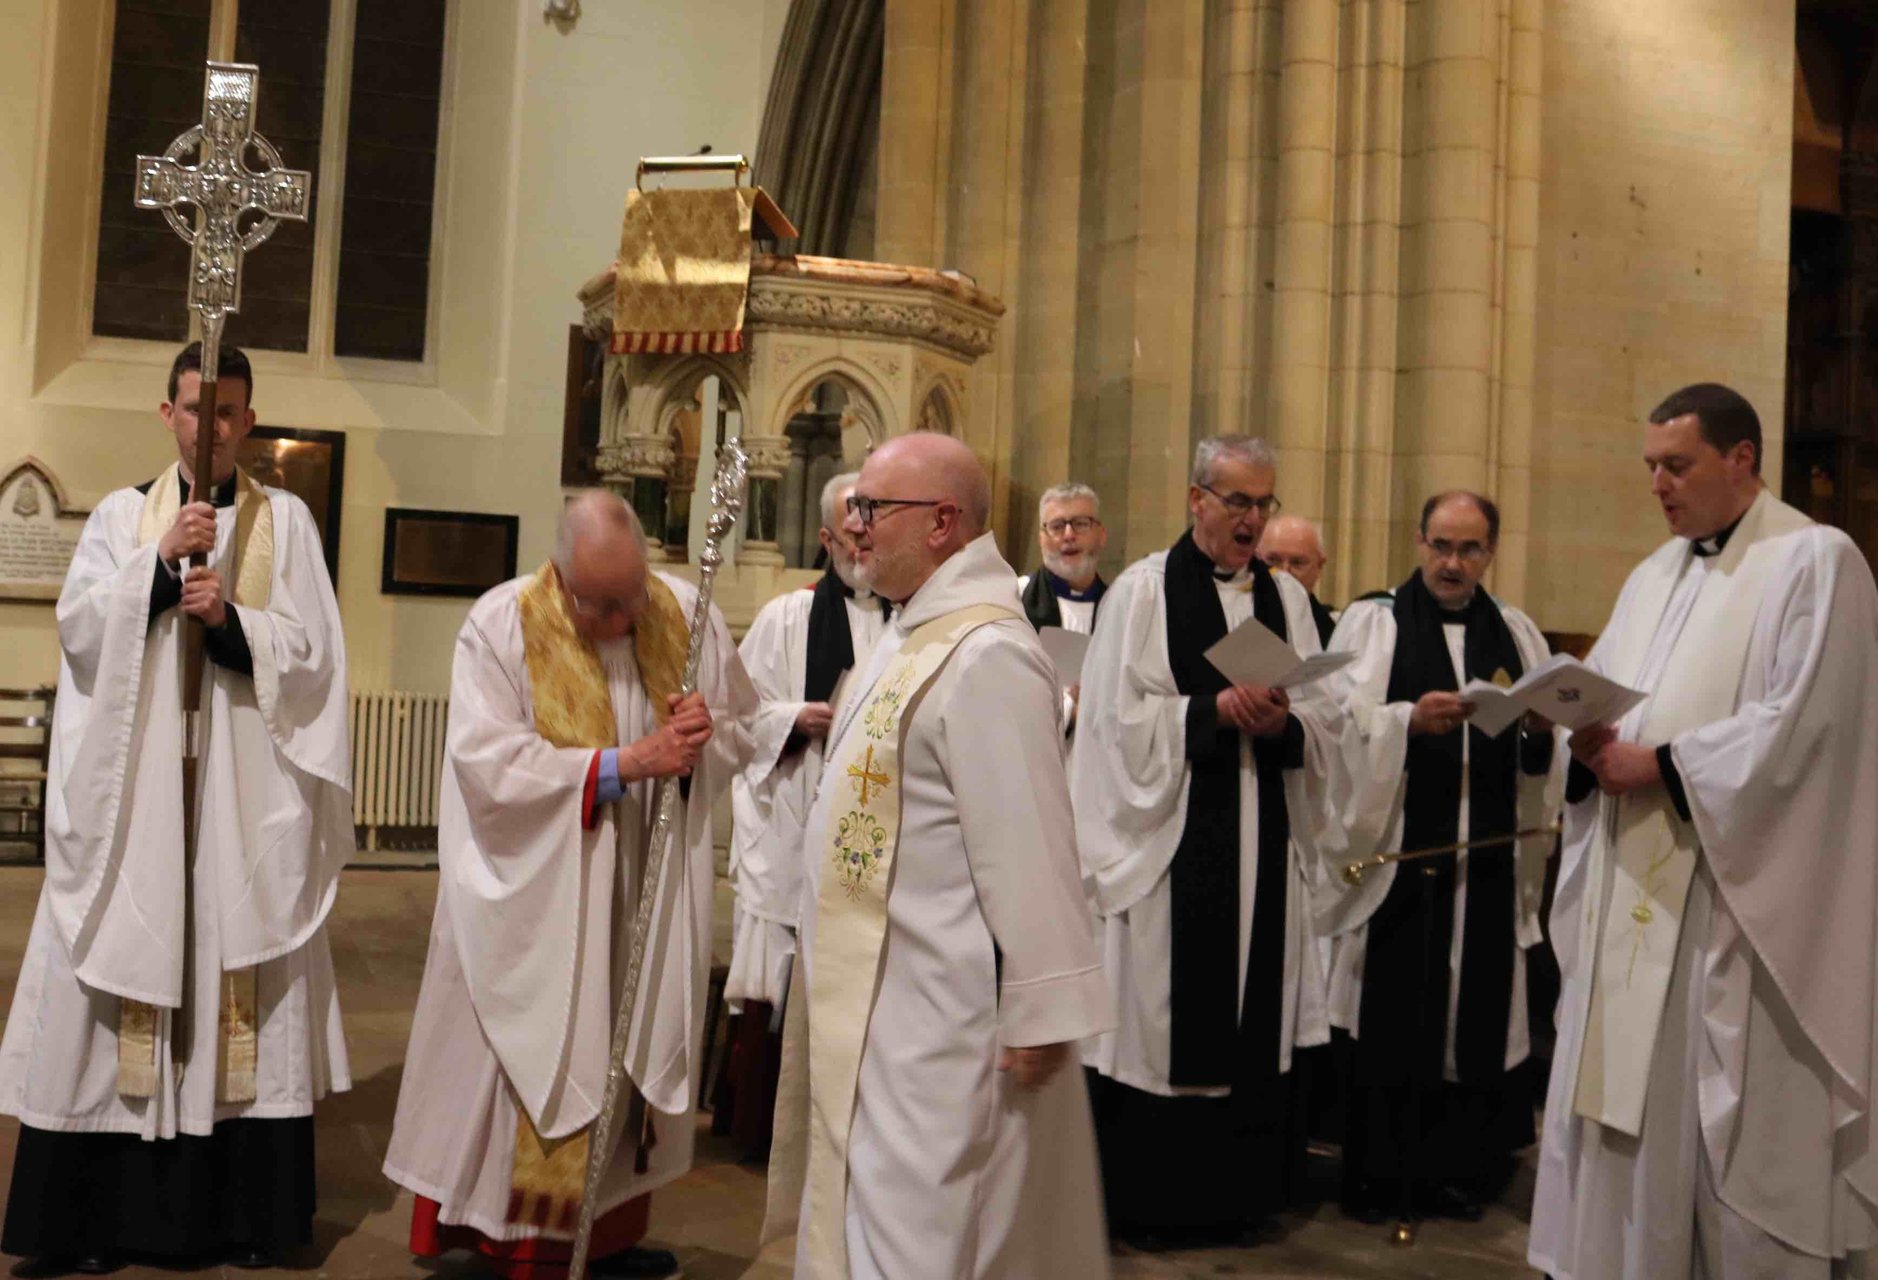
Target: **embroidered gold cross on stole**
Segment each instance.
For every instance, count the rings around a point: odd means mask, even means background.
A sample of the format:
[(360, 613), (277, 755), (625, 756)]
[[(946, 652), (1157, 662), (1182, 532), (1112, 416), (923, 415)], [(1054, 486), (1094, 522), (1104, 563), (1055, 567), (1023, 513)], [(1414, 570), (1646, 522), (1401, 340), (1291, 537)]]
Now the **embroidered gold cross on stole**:
[(856, 781), (860, 804), (867, 807), (870, 797), (870, 787), (876, 789), (883, 788), (891, 782), (890, 776), (874, 767), (873, 747), (871, 744), (866, 747), (863, 761), (848, 765), (847, 772), (848, 776)]

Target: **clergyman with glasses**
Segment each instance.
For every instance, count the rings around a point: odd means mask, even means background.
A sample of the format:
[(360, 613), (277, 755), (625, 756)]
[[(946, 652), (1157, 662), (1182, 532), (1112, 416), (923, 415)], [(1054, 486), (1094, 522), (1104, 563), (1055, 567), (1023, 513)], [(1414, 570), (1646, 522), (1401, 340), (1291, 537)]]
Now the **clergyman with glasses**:
[(1098, 493), (1087, 485), (1071, 482), (1049, 487), (1039, 498), (1039, 543), (1042, 565), (1038, 572), (1019, 579), (1026, 616), (1039, 631), (1050, 625), (1081, 634), (1091, 634), (1106, 586), (1098, 571), (1098, 560), (1107, 543), (1107, 532), (1101, 520)]
[(1036, 635), (1017, 609), (1016, 577), (989, 532), (990, 486), (983, 465), (961, 440), (920, 431), (885, 442), (869, 456), (851, 492), (844, 526), (858, 583), (895, 606), (893, 618), (837, 703), (804, 839), (806, 869), (769, 1181), (765, 1241), (797, 1231), (796, 1276), (949, 1277), (959, 1280), (1104, 1280), (1109, 1272), (1087, 1095), (1072, 1061), (1078, 1043), (1112, 1024), (1074, 849), (1075, 827), (1053, 717), (1055, 675)]
[[(1510, 1154), (1534, 1141), (1532, 1089), (1521, 1066), (1530, 1054), (1525, 951), (1540, 940), (1540, 896), (1550, 841), (1527, 840), (1371, 872), (1334, 927), (1331, 1021), (1350, 1036), (1344, 1159), (1346, 1211), (1371, 1223), (1396, 1210), (1406, 1178), (1422, 1212), (1474, 1220), (1512, 1167)], [(1359, 655), (1341, 676), (1349, 693), (1352, 735), (1368, 764), (1363, 782), (1346, 800), (1351, 856), (1488, 839), (1554, 822), (1564, 784), (1552, 725), (1535, 719), (1491, 737), (1467, 723), (1474, 706), (1459, 690), (1475, 678), (1506, 686), (1550, 656), (1541, 632), (1523, 612), (1492, 597), (1482, 585), (1497, 546), (1501, 518), (1493, 501), (1476, 493), (1452, 490), (1427, 499), (1416, 536), (1420, 565), (1395, 591), (1372, 593), (1345, 609), (1330, 648)]]
[(1296, 690), (1231, 685), (1203, 655), (1232, 628), (1256, 619), (1306, 657), (1321, 651), (1307, 591), (1288, 575), (1274, 574), (1253, 554), (1265, 524), (1278, 509), (1276, 458), (1265, 442), (1224, 435), (1198, 444), (1188, 494), (1191, 527), (1172, 547), (1129, 566), (1109, 589), (1084, 666), (1080, 739), (1071, 757), (1071, 780), (1086, 881), (1091, 882), (1119, 1029), (1086, 1044), (1111, 1232), (1144, 1246), (1242, 1239), (1282, 1206), (1302, 1153), (1303, 1109), (1293, 1105), (1293, 1049), (1328, 1041), (1323, 975), (1307, 895), (1307, 869), (1316, 867), (1317, 816), (1324, 813), (1344, 717), (1319, 683)]
[[(1099, 496), (1092, 487), (1070, 481), (1047, 489), (1040, 497), (1038, 540), (1043, 564), (1037, 573), (1019, 578), (1019, 589), (1026, 616), (1040, 632), (1046, 627), (1058, 627), (1077, 634), (1091, 635), (1107, 585), (1098, 572), (1098, 560), (1107, 543), (1107, 531), (1101, 520)], [(1063, 712), (1065, 727), (1073, 730), (1081, 685), (1073, 684), (1063, 694)]]

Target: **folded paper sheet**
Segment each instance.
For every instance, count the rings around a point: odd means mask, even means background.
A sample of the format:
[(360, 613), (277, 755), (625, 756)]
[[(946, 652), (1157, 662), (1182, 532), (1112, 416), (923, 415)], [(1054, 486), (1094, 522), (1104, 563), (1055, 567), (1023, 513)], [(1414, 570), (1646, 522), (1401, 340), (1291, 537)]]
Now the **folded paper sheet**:
[(1574, 730), (1601, 723), (1613, 723), (1643, 700), (1646, 695), (1602, 676), (1568, 654), (1557, 654), (1540, 664), (1506, 689), (1478, 679), (1469, 682), (1461, 692), (1476, 705), (1469, 722), (1490, 736), (1497, 736), (1528, 711), (1535, 711), (1552, 722)]
[(1328, 652), (1301, 659), (1289, 643), (1255, 619), (1248, 619), (1207, 650), (1204, 655), (1213, 666), (1235, 684), (1295, 689), (1322, 679), (1353, 661), (1356, 655), (1349, 652)]

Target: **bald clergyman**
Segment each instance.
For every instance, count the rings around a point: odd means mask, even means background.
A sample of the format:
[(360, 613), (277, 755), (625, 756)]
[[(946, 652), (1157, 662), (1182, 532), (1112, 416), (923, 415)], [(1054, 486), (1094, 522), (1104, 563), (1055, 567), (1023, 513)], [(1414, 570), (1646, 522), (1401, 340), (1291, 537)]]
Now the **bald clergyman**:
[(1268, 521), (1260, 538), (1257, 550), (1258, 557), (1270, 568), (1288, 573), (1302, 585), (1309, 594), (1312, 612), (1322, 645), (1327, 648), (1337, 623), (1336, 613), (1318, 598), (1317, 588), (1327, 561), (1322, 530), (1318, 523), (1301, 516), (1279, 514)]
[(1056, 730), (1054, 670), (1017, 605), (1015, 576), (986, 530), (989, 488), (979, 461), (956, 439), (923, 433), (890, 441), (869, 457), (847, 505), (858, 580), (896, 605), (893, 620), (841, 704), (827, 738), (826, 767), (807, 828), (797, 996), (789, 1002), (786, 1058), (771, 1172), (769, 1237), (798, 1228), (795, 1275), (807, 1278), (1100, 1278), (1108, 1273), (1092, 1128), (1084, 1084), (1069, 1064), (1072, 1043), (1111, 1024), (1078, 870), (1073, 823)]
[(1551, 930), (1564, 977), (1528, 1258), (1558, 1280), (1753, 1276), (1800, 1280), (1867, 1274), (1878, 1239), (1878, 1056), (1873, 1045), (1878, 965), (1878, 589), (1856, 544), (1777, 500), (1761, 481), (1761, 423), (1746, 399), (1722, 386), (1698, 383), (1665, 399), (1642, 430), (1642, 460), (1671, 537), (1630, 575), (1588, 664), (1650, 696), (1616, 723), (1573, 733), (1564, 849)]
[(385, 1172), (417, 1195), (410, 1247), (420, 1257), (470, 1247), (499, 1275), (537, 1276), (537, 1266), (565, 1264), (581, 1193), (590, 1129), (605, 1090), (612, 1022), (639, 895), (654, 891), (649, 845), (658, 779), (687, 778), (685, 804), (662, 875), (626, 1061), (629, 1080), (615, 1155), (603, 1180), (592, 1249), (595, 1274), (667, 1275), (677, 1266), (671, 1255), (636, 1248), (646, 1228), (647, 1194), (690, 1168), (710, 951), (713, 871), (710, 806), (738, 763), (738, 723), (755, 702), (726, 628), (713, 610), (694, 694), (679, 697), (695, 588), (647, 568), (645, 539), (633, 511), (614, 495), (591, 490), (568, 504), (552, 561), (485, 594), (471, 610), (456, 642), (439, 838), (440, 877), (436, 913)]

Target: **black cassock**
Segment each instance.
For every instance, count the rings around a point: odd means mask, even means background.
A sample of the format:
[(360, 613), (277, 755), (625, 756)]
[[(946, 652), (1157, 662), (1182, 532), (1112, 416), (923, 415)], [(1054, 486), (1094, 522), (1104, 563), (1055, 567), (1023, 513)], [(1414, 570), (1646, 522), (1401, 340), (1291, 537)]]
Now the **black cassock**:
[[(1176, 687), (1190, 698), (1186, 727), (1190, 780), (1184, 827), (1170, 866), (1170, 1082), (1178, 1086), (1229, 1088), (1227, 1096), (1160, 1096), (1090, 1073), (1109, 1225), (1117, 1233), (1206, 1231), (1231, 1234), (1282, 1207), (1303, 1152), (1304, 1113), (1292, 1105), (1293, 1075), (1280, 1069), (1290, 834), (1282, 771), (1303, 765), (1304, 730), (1294, 716), (1281, 737), (1252, 741), (1259, 810), (1254, 906), (1247, 948), (1239, 950), (1240, 874), (1239, 826), (1241, 733), (1218, 721), (1215, 698), (1229, 683), (1202, 655), (1227, 629), (1212, 565), (1187, 534), (1168, 552), (1165, 575), (1167, 652)], [(1255, 619), (1288, 639), (1283, 600), (1266, 567), (1254, 560), (1250, 571)]]
[[(1450, 1184), (1472, 1197), (1488, 1195), (1510, 1152), (1533, 1142), (1532, 1087), (1525, 1064), (1509, 1072), (1505, 1066), (1515, 953), (1516, 845), (1510, 843), (1469, 852), (1455, 1023), (1456, 1081), (1444, 1079), (1457, 860), (1451, 855), (1399, 866), (1389, 892), (1369, 922), (1357, 1037), (1351, 1053), (1344, 1159), (1346, 1192), (1359, 1199), (1395, 1194), (1406, 1172), (1413, 1081), (1419, 1076), (1419, 1181)], [(1411, 737), (1407, 749), (1403, 850), (1437, 847), (1458, 839), (1465, 740), (1469, 839), (1475, 841), (1516, 831), (1519, 776), (1549, 770), (1554, 739), (1517, 730), (1493, 738), (1470, 726), (1459, 731)], [(1464, 661), (1467, 678), (1517, 680), (1524, 670), (1519, 651), (1498, 607), (1483, 590), (1461, 611), (1443, 610), (1416, 573), (1392, 597), (1398, 634), (1386, 700), (1411, 704), (1430, 691), (1459, 691), (1444, 625), (1464, 626)]]

